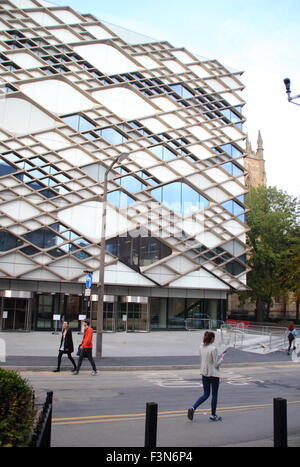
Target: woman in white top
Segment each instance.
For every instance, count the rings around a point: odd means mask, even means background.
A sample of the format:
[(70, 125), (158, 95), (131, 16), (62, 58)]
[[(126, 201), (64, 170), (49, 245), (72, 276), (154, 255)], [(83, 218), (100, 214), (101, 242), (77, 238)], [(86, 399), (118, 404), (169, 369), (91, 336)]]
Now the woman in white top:
[(219, 421), (223, 419), (216, 414), (218, 394), (220, 376), (220, 372), (219, 368), (224, 358), (224, 353), (219, 358), (217, 348), (213, 345), (215, 338), (215, 334), (212, 332), (206, 331), (203, 340), (203, 344), (200, 348), (201, 368), (202, 379), (204, 394), (198, 398), (192, 407), (188, 409), (188, 415), (189, 420), (193, 420), (194, 413), (198, 406), (210, 397), (210, 391), (212, 390), (211, 412), (210, 421)]

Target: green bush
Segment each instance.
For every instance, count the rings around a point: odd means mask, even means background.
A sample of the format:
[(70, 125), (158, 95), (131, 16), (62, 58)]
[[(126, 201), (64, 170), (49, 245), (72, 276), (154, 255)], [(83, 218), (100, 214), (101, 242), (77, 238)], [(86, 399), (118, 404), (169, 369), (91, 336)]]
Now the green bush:
[(34, 422), (35, 412), (33, 406), (33, 389), (28, 383), (26, 379), (22, 378), (17, 372), (0, 368), (0, 447), (23, 447), (28, 446)]

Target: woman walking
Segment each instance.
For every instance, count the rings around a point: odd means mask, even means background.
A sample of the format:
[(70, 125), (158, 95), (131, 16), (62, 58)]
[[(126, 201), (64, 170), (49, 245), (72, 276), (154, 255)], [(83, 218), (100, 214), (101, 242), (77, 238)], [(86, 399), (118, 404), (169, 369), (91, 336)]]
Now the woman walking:
[(293, 342), (293, 350), (295, 350), (296, 349), (295, 342), (294, 342), (297, 336), (297, 332), (293, 324), (290, 324), (288, 327), (288, 336), (289, 346), (287, 352), (289, 356), (290, 352), (290, 350)]
[(189, 420), (193, 420), (194, 413), (198, 406), (208, 399), (212, 390), (211, 411), (210, 421), (220, 421), (223, 419), (216, 414), (220, 374), (219, 368), (224, 358), (224, 352), (219, 358), (217, 348), (213, 345), (215, 338), (215, 334), (212, 332), (206, 331), (203, 340), (203, 344), (200, 348), (201, 368), (202, 379), (204, 394), (198, 398), (192, 407), (188, 409), (187, 415)]
[(69, 359), (73, 365), (73, 371), (76, 370), (76, 364), (71, 354), (74, 350), (72, 335), (72, 333), (69, 327), (69, 323), (65, 320), (63, 323), (61, 339), (58, 357), (57, 368), (52, 372), (60, 372), (60, 368), (62, 356), (65, 352), (67, 354)]

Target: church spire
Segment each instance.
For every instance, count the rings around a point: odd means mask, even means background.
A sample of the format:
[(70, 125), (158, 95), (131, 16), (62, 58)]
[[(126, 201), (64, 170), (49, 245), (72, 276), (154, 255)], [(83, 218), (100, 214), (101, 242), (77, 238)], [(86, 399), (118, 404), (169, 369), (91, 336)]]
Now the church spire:
[(257, 157), (261, 159), (264, 159), (264, 153), (263, 140), (261, 135), (261, 131), (259, 130), (258, 134), (257, 147)]
[(263, 140), (261, 135), (261, 131), (259, 130), (258, 134), (257, 147), (259, 149), (263, 149)]

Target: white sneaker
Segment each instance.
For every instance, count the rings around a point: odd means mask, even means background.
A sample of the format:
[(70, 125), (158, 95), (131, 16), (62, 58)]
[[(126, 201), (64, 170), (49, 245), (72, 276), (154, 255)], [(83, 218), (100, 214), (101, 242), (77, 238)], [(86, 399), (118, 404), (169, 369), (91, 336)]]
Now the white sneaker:
[(222, 417), (217, 415), (214, 415), (210, 416), (210, 421), (222, 421)]
[(97, 371), (92, 371), (91, 375), (93, 376), (97, 375)]

